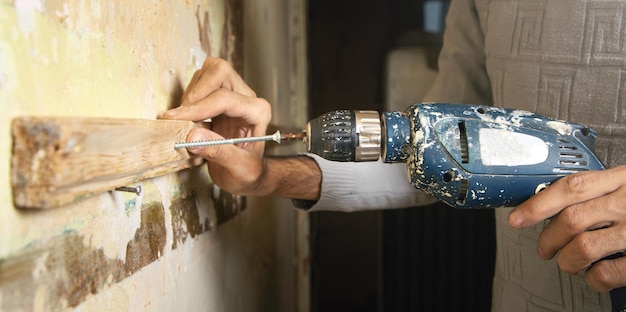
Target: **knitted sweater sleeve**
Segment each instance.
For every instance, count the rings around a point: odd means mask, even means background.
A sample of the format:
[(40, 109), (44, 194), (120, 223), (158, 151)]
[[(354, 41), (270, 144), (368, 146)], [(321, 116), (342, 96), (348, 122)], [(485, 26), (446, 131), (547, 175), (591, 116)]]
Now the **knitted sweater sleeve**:
[(388, 164), (381, 161), (375, 162), (335, 162), (326, 160), (314, 154), (306, 154), (316, 161), (323, 174), (320, 199), (311, 207), (309, 211), (339, 211), (348, 212), (366, 210), (400, 208), (422, 205), (434, 202), (433, 198), (418, 190), (410, 184), (407, 176), (406, 167), (404, 163)]

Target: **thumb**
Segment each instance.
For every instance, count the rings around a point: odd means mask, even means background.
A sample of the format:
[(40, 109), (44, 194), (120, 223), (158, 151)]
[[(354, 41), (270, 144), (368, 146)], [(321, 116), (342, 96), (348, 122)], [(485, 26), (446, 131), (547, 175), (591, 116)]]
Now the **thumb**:
[[(190, 148), (187, 151), (202, 157), (208, 161), (209, 172), (213, 181), (225, 190), (234, 193), (242, 194), (253, 188), (264, 171), (263, 155), (229, 144), (200, 147)], [(223, 139), (220, 135), (207, 129), (202, 128), (198, 128), (191, 131), (188, 136), (188, 141), (197, 141)], [(262, 144), (259, 141), (252, 144)]]
[[(190, 147), (186, 149), (190, 152), (197, 155), (209, 160), (219, 159), (225, 157), (220, 155), (225, 154), (227, 149), (233, 146), (223, 145), (215, 145), (211, 146)], [(218, 134), (214, 132), (204, 128), (196, 128), (191, 130), (187, 137), (187, 142), (219, 140), (224, 138)]]
[[(188, 148), (188, 152), (198, 155), (215, 164), (217, 164), (230, 169), (239, 167), (242, 165), (246, 165), (252, 161), (258, 161), (257, 157), (253, 157), (254, 153), (247, 150), (231, 144), (225, 144), (221, 145), (215, 145), (199, 147), (192, 147)], [(188, 135), (187, 142), (198, 141), (217, 140), (224, 139), (222, 136), (210, 130), (203, 128), (194, 128)], [(261, 143), (252, 143), (255, 144), (263, 144)]]

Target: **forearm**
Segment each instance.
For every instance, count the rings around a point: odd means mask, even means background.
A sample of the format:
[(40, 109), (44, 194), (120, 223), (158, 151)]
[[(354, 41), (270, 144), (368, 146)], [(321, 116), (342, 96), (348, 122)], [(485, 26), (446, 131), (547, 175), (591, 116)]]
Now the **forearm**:
[[(326, 160), (316, 155), (309, 154), (297, 156), (265, 156), (264, 161), (264, 171), (253, 194), (247, 195), (266, 196), (273, 196), (317, 202), (313, 207), (305, 207), (314, 210), (321, 210), (352, 211), (376, 209), (397, 208), (423, 205), (433, 202), (433, 198), (415, 189), (407, 180), (405, 164), (386, 164), (380, 161), (376, 162), (335, 162)], [(322, 170), (324, 177), (322, 180)]]
[(264, 195), (307, 200), (315, 200), (319, 199), (322, 179), (322, 174), (320, 169), (315, 161), (309, 157), (302, 155), (300, 156), (287, 156), (283, 157), (275, 156), (266, 156), (264, 159), (265, 165), (265, 169), (257, 187), (258, 192)]

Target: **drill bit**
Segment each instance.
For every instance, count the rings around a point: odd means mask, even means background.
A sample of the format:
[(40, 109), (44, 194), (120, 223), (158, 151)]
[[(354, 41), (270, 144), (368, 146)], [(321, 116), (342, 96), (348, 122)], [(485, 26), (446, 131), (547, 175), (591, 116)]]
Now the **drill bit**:
[(186, 148), (200, 147), (220, 145), (232, 144), (252, 142), (267, 141), (274, 141), (280, 143), (282, 138), (280, 133), (281, 132), (277, 131), (272, 135), (261, 136), (255, 137), (233, 138), (227, 139), (207, 140), (203, 141), (181, 142), (173, 144), (175, 149)]
[(299, 133), (286, 133), (281, 135), (281, 140), (292, 141), (298, 140), (303, 141), (306, 137), (306, 132), (301, 132)]

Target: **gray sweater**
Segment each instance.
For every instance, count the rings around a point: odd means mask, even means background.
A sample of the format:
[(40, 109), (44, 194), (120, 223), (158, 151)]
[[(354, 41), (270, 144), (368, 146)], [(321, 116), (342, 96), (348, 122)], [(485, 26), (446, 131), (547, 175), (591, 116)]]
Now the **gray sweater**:
[[(453, 0), (447, 18), (444, 44), (439, 61), (440, 73), (424, 101), (481, 104), (529, 110), (544, 115), (584, 124), (598, 131), (596, 150), (601, 160), (609, 167), (626, 163), (626, 3), (619, 1), (577, 1), (571, 0), (531, 1), (499, 0)], [(582, 275), (572, 276), (560, 271), (555, 261), (543, 261), (536, 254), (536, 242), (543, 224), (521, 231), (511, 229), (507, 223), (508, 209), (498, 209), (496, 213), (497, 235), (497, 255), (493, 295), (493, 311), (610, 311), (609, 295), (597, 293), (586, 284)], [(404, 165), (373, 163), (351, 164), (329, 162), (313, 155), (323, 172), (322, 197), (311, 210), (334, 210), (349, 211), (413, 206), (429, 202), (428, 198), (408, 184)]]

